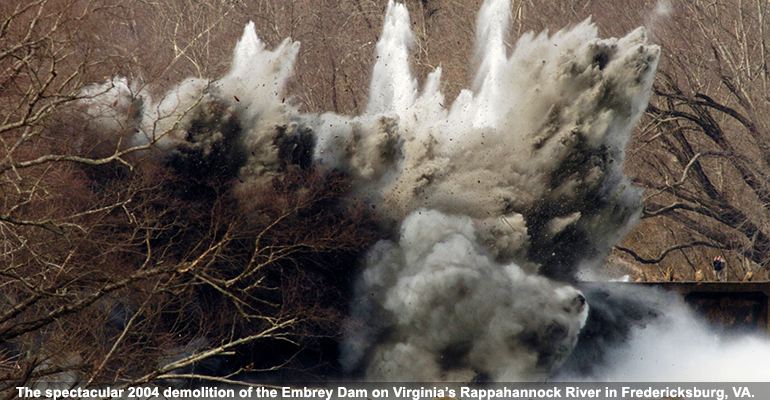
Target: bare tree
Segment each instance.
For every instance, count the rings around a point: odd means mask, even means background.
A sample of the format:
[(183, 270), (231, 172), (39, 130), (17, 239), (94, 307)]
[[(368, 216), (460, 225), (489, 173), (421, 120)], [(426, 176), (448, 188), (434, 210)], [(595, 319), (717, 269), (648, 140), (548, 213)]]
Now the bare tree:
[[(44, 380), (64, 380), (82, 383), (113, 382), (131, 385), (168, 379), (210, 376), (226, 381), (239, 374), (292, 369), (304, 374), (323, 373), (323, 363), (333, 363), (333, 353), (324, 349), (338, 334), (339, 321), (345, 313), (349, 271), (357, 254), (375, 239), (367, 214), (356, 206), (342, 201), (349, 187), (344, 177), (328, 177), (322, 172), (287, 166), (282, 179), (256, 189), (263, 202), (243, 203), (233, 187), (239, 183), (233, 167), (212, 175), (197, 175), (166, 158), (153, 157), (155, 142), (168, 133), (157, 132), (152, 141), (134, 146), (124, 140), (132, 128), (124, 123), (116, 132), (106, 132), (79, 109), (78, 102), (88, 95), (82, 87), (120, 72), (146, 83), (171, 81), (176, 67), (202, 75), (223, 70), (220, 61), (207, 62), (208, 51), (230, 38), (216, 35), (233, 3), (156, 3), (68, 0), (3, 3), (0, 25), (0, 205), (0, 296), (6, 300), (0, 307), (0, 390), (14, 397), (7, 389)], [(170, 7), (162, 13), (195, 10), (189, 17), (204, 21), (191, 28), (181, 20), (155, 26), (154, 32), (166, 31), (155, 55), (135, 51), (143, 36), (133, 24), (159, 22), (157, 7)], [(129, 107), (114, 117), (117, 122), (130, 120), (133, 109)], [(191, 110), (180, 110), (174, 129)]]
[[(139, 83), (142, 89), (161, 91), (187, 77), (209, 77), (224, 74), (234, 44), (247, 21), (255, 20), (261, 38), (270, 46), (290, 36), (304, 44), (290, 89), (307, 110), (356, 114), (364, 108), (370, 68), (386, 2), (353, 0), (321, 3), (301, 0), (253, 1), (34, 0), (0, 3), (0, 295), (10, 300), (0, 306), (0, 390), (48, 379), (67, 379), (81, 383), (112, 382), (130, 385), (176, 379), (211, 379), (228, 382), (246, 373), (321, 374), (328, 370), (340, 322), (347, 310), (347, 292), (355, 258), (377, 238), (368, 212), (344, 199), (349, 187), (346, 177), (287, 164), (280, 177), (263, 186), (241, 186), (234, 168), (221, 168), (213, 175), (201, 175), (170, 159), (154, 157), (155, 141), (132, 147), (125, 139), (131, 130), (102, 132), (76, 107), (86, 85), (120, 75)], [(629, 151), (628, 169), (647, 190), (642, 223), (614, 255), (655, 268), (644, 270), (654, 278), (690, 277), (724, 252), (732, 279), (751, 279), (754, 266), (767, 266), (770, 243), (768, 176), (770, 169), (767, 20), (766, 1), (689, 1), (676, 4), (669, 16), (652, 21), (653, 2), (536, 1), (512, 1), (514, 17), (511, 43), (526, 30), (556, 29), (591, 16), (608, 35), (621, 35), (640, 24), (648, 24), (655, 39), (664, 47), (661, 71), (647, 116)], [(420, 80), (441, 64), (449, 102), (471, 80), (473, 25), (478, 4), (408, 0), (415, 33), (414, 69)], [(128, 106), (116, 120), (128, 121), (133, 110)], [(191, 110), (180, 110), (175, 129)]]
[[(767, 3), (762, 1), (708, 2), (694, 0), (677, 4), (670, 23), (678, 25), (661, 36), (664, 57), (644, 128), (631, 152), (630, 163), (639, 183), (648, 188), (641, 227), (620, 250), (642, 263), (656, 264), (664, 261), (680, 265), (676, 272), (687, 279), (708, 265), (715, 255), (727, 255), (731, 279), (751, 279), (758, 266), (767, 267), (770, 248), (770, 185), (768, 179), (770, 167), (770, 133), (767, 118), (770, 112), (770, 100), (768, 96)], [(644, 243), (654, 236), (662, 238), (644, 249)]]

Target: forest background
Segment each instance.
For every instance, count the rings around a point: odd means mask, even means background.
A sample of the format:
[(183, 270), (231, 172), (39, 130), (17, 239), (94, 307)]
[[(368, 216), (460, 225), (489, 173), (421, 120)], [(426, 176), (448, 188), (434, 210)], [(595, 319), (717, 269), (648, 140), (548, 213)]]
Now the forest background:
[[(125, 147), (120, 141), (104, 141), (73, 107), (87, 85), (122, 76), (159, 95), (187, 77), (220, 77), (228, 70), (234, 46), (247, 22), (254, 21), (260, 38), (272, 48), (288, 36), (302, 43), (286, 99), (306, 111), (358, 115), (365, 109), (375, 45), (380, 34), (386, 0), (316, 0), (10, 0), (0, 5), (0, 291), (8, 300), (0, 308), (0, 390), (63, 374), (88, 383), (110, 381), (132, 384), (201, 376), (211, 371), (228, 371), (217, 379), (224, 381), (248, 371), (278, 378), (285, 375), (321, 376), (335, 365), (327, 358), (347, 309), (353, 265), (378, 237), (374, 219), (361, 204), (347, 203), (344, 214), (335, 206), (350, 187), (345, 178), (323, 179), (313, 173), (288, 169), (285, 180), (253, 191), (260, 204), (236, 206), (229, 189), (234, 174), (223, 167), (216, 177), (199, 176), (182, 166), (157, 164), (132, 155), (148, 148)], [(663, 51), (651, 103), (627, 150), (625, 170), (636, 185), (645, 188), (642, 221), (612, 253), (605, 268), (610, 275), (638, 280), (716, 280), (710, 261), (720, 255), (727, 259), (728, 281), (766, 280), (770, 249), (770, 42), (767, 0), (604, 1), (513, 0), (510, 45), (526, 31), (554, 31), (591, 17), (603, 37), (621, 36), (643, 25)], [(412, 53), (413, 70), (420, 82), (439, 65), (443, 68), (443, 89), (449, 102), (472, 80), (475, 17), (481, 0), (407, 0), (417, 41)]]

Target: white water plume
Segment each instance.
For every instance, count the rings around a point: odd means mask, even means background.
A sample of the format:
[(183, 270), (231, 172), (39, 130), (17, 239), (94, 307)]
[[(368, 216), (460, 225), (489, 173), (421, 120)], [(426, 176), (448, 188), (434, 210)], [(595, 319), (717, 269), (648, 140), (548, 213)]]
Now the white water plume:
[[(621, 173), (624, 149), (634, 125), (645, 108), (659, 52), (658, 47), (646, 45), (642, 28), (621, 39), (598, 40), (596, 28), (587, 21), (553, 36), (526, 34), (509, 54), (502, 37), (508, 24), (507, 1), (487, 1), (480, 12), (478, 42), (483, 53), (475, 91), (462, 91), (450, 109), (443, 108), (443, 95), (437, 90), (440, 70), (429, 76), (422, 94), (414, 98), (411, 83), (396, 93), (390, 106), (383, 105), (376, 88), (395, 88), (399, 82), (413, 82), (402, 73), (409, 68), (402, 49), (392, 48), (405, 42), (388, 40), (379, 44), (371, 94), (379, 109), (393, 112), (360, 116), (352, 124), (379, 121), (376, 135), (359, 135), (356, 151), (367, 154), (364, 173), (359, 172), (356, 152), (350, 152), (346, 146), (324, 147), (324, 153), (340, 154), (337, 160), (354, 160), (346, 164), (353, 174), (368, 177), (361, 186), (389, 219), (400, 221), (415, 209), (424, 207), (486, 220), (489, 231), (479, 234), (495, 242), (508, 244), (491, 250), (501, 256), (542, 253), (519, 261), (522, 265), (537, 264), (544, 266), (550, 276), (569, 279), (575, 274), (579, 257), (584, 263), (601, 260), (627, 223), (633, 221), (639, 209), (639, 193)], [(585, 241), (574, 257), (563, 261), (546, 255), (568, 231), (578, 231)], [(389, 31), (410, 25), (388, 20), (407, 17), (404, 6), (390, 4), (382, 38), (405, 37)], [(316, 129), (320, 144), (339, 133), (325, 124)], [(499, 240), (504, 233), (517, 237), (529, 236), (531, 241)], [(514, 222), (523, 216), (529, 228), (525, 235)]]
[[(525, 35), (509, 55), (504, 40), (509, 18), (508, 1), (488, 1), (481, 8), (477, 41), (482, 59), (474, 91), (463, 91), (449, 110), (442, 108), (443, 97), (437, 89), (440, 70), (431, 75), (421, 96), (414, 96), (413, 81), (402, 76), (408, 65), (403, 47), (409, 42), (390, 39), (408, 35), (391, 31), (410, 24), (392, 20), (407, 17), (404, 6), (389, 4), (382, 41), (378, 46), (371, 93), (378, 110), (390, 110), (380, 115), (365, 115), (358, 119), (389, 121), (378, 141), (357, 145), (379, 150), (369, 161), (393, 162), (393, 158), (376, 155), (398, 153), (395, 166), (373, 168), (384, 172), (362, 185), (383, 214), (396, 221), (403, 221), (399, 243), (383, 243), (371, 253), (357, 293), (343, 351), (343, 364), (350, 369), (361, 368), (368, 379), (384, 380), (415, 379), (429, 380), (448, 379), (464, 368), (495, 380), (534, 380), (547, 378), (570, 352), (585, 319), (582, 294), (568, 286), (557, 286), (535, 272), (570, 282), (581, 265), (600, 261), (640, 210), (639, 194), (622, 175), (623, 150), (632, 129), (646, 105), (659, 48), (646, 45), (643, 29), (622, 39), (598, 40), (596, 28), (588, 22), (555, 34)], [(378, 96), (377, 88), (393, 89), (401, 81), (400, 95)], [(321, 141), (325, 137), (323, 128), (317, 130)], [(392, 98), (390, 106), (381, 103)]]
[(652, 382), (766, 382), (770, 377), (766, 362), (770, 356), (770, 342), (761, 332), (736, 331), (731, 333), (719, 332), (694, 313), (678, 294), (665, 292), (661, 290), (622, 284), (616, 288), (606, 284), (599, 287), (587, 288), (588, 301), (594, 308), (613, 307), (600, 312), (601, 317), (587, 324), (587, 337), (593, 337), (586, 347), (579, 344), (564, 368), (551, 378), (557, 381)]
[[(126, 139), (125, 147), (151, 143), (167, 152), (166, 157), (210, 157), (223, 142), (234, 141), (230, 153), (251, 154), (251, 157), (227, 155), (237, 159), (223, 161), (236, 165), (243, 160), (247, 161), (240, 168), (244, 181), (250, 184), (264, 184), (277, 173), (279, 162), (279, 151), (275, 145), (277, 136), (286, 131), (291, 115), (297, 111), (286, 104), (283, 91), (286, 83), (292, 72), (295, 59), (299, 49), (299, 43), (286, 39), (274, 50), (270, 51), (258, 37), (253, 23), (249, 23), (235, 48), (232, 67), (226, 76), (214, 81), (196, 78), (187, 79), (157, 99), (145, 88), (137, 89), (138, 85), (132, 85), (124, 78), (111, 79), (105, 83), (88, 87), (82, 93), (85, 98), (82, 102), (89, 120), (99, 131), (120, 132)], [(214, 125), (202, 131), (196, 130), (196, 125)]]
[[(598, 39), (596, 28), (589, 20), (555, 33), (524, 34), (512, 49), (505, 45), (510, 16), (508, 0), (486, 0), (478, 16), (477, 47), (480, 64), (472, 90), (463, 90), (449, 108), (440, 90), (441, 68), (428, 75), (421, 91), (409, 68), (410, 47), (414, 41), (406, 6), (389, 1), (376, 56), (366, 113), (353, 117), (331, 114), (303, 114), (285, 102), (284, 88), (300, 45), (287, 39), (272, 52), (258, 39), (253, 23), (248, 25), (235, 49), (232, 68), (226, 76), (216, 81), (189, 79), (157, 101), (120, 78), (86, 89), (85, 108), (105, 130), (128, 133), (134, 144), (165, 136), (158, 144), (172, 160), (221, 158), (218, 162), (234, 166), (241, 188), (265, 184), (281, 174), (286, 163), (344, 173), (352, 180), (356, 196), (369, 200), (392, 239), (378, 243), (368, 254), (345, 327), (341, 361), (346, 370), (376, 380), (425, 380), (486, 378), (501, 380), (543, 380), (554, 374), (573, 351), (589, 310), (620, 320), (627, 318), (600, 297), (573, 288), (581, 275), (603, 261), (612, 246), (634, 224), (641, 209), (640, 193), (622, 173), (624, 148), (647, 103), (660, 49), (647, 43), (642, 27), (619, 39)], [(654, 329), (632, 324), (627, 330), (632, 346)], [(634, 301), (665, 313), (665, 304), (652, 295)], [(615, 356), (624, 343), (613, 343), (602, 362)], [(598, 365), (601, 377), (612, 376)]]

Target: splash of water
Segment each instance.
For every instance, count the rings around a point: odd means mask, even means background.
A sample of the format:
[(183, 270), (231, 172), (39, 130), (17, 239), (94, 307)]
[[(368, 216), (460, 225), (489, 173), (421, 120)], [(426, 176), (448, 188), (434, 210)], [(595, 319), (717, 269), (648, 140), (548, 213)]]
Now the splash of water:
[[(377, 379), (442, 379), (453, 374), (446, 365), (469, 369), (497, 380), (543, 379), (557, 367), (572, 348), (585, 318), (579, 291), (543, 278), (573, 281), (579, 267), (600, 261), (640, 211), (639, 194), (621, 173), (624, 148), (633, 127), (644, 110), (658, 57), (658, 47), (646, 45), (643, 29), (622, 39), (598, 40), (596, 28), (588, 21), (554, 35), (524, 35), (509, 56), (504, 40), (509, 18), (508, 1), (487, 1), (479, 12), (477, 42), (481, 60), (473, 91), (462, 91), (449, 110), (442, 107), (443, 97), (437, 89), (440, 69), (429, 76), (423, 93), (417, 97), (412, 80), (403, 78), (408, 66), (403, 41), (383, 40), (378, 46), (371, 93), (381, 114), (362, 117), (390, 121), (390, 127), (370, 146), (399, 154), (396, 165), (376, 169), (385, 172), (362, 190), (380, 203), (379, 211), (401, 224), (401, 239), (372, 252), (361, 282), (343, 359), (348, 367), (364, 364), (366, 377)], [(405, 7), (390, 3), (382, 38), (409, 37), (395, 30), (408, 27)], [(408, 235), (419, 224), (447, 236)], [(398, 88), (384, 96), (378, 96), (377, 88)], [(460, 217), (463, 229), (445, 221)]]
[[(398, 222), (417, 208), (424, 207), (484, 220), (485, 231), (479, 235), (497, 244), (492, 250), (503, 259), (511, 258), (525, 265), (538, 264), (546, 275), (570, 281), (578, 264), (602, 260), (610, 244), (639, 211), (639, 192), (631, 186), (621, 172), (623, 150), (632, 129), (644, 109), (657, 60), (658, 48), (645, 45), (643, 29), (620, 40), (596, 40), (596, 28), (587, 22), (552, 36), (526, 34), (508, 57), (501, 37), (507, 25), (507, 1), (490, 1), (482, 7), (478, 42), (484, 53), (475, 91), (462, 91), (449, 110), (442, 108), (443, 96), (436, 90), (440, 69), (430, 76), (421, 96), (404, 108), (404, 101), (392, 104), (393, 113), (368, 118), (391, 121), (368, 147), (377, 149), (379, 154), (400, 154), (397, 165), (371, 168), (378, 171), (398, 170), (389, 176), (383, 173), (375, 187), (365, 189), (383, 204), (382, 212)], [(373, 76), (373, 82), (402, 79), (407, 60), (388, 57), (399, 52), (381, 45), (375, 70), (391, 74)], [(391, 157), (367, 157), (372, 164), (393, 162)], [(386, 23), (384, 37), (389, 37), (388, 30), (405, 24)], [(524, 220), (527, 226), (526, 235), (515, 221)], [(557, 257), (552, 254), (555, 246), (563, 249)], [(399, 98), (403, 100), (413, 90), (407, 89)], [(513, 238), (529, 237), (528, 243)], [(326, 136), (320, 128), (319, 138)]]
[(551, 381), (678, 382), (763, 382), (770, 378), (770, 373), (766, 367), (766, 361), (770, 355), (770, 343), (764, 335), (745, 332), (720, 333), (694, 313), (678, 294), (636, 285), (591, 283), (581, 285), (588, 301), (598, 318), (589, 318), (580, 339), (592, 339), (578, 345), (561, 370), (551, 377)]
[[(590, 20), (556, 33), (525, 34), (511, 50), (504, 44), (510, 16), (508, 0), (486, 0), (478, 16), (477, 49), (481, 62), (471, 90), (463, 90), (449, 108), (440, 90), (441, 68), (428, 75), (421, 91), (410, 72), (408, 55), (414, 40), (405, 6), (389, 1), (373, 72), (367, 111), (356, 118), (332, 114), (304, 114), (282, 100), (299, 44), (288, 39), (271, 52), (259, 39), (250, 23), (235, 49), (232, 70), (216, 82), (189, 79), (158, 101), (119, 78), (87, 89), (85, 107), (99, 125), (130, 138), (131, 143), (154, 143), (172, 160), (219, 158), (218, 162), (233, 165), (242, 187), (265, 184), (280, 174), (284, 163), (343, 172), (352, 178), (358, 196), (374, 204), (386, 230), (398, 232), (393, 240), (379, 242), (368, 254), (345, 327), (341, 361), (346, 369), (376, 380), (424, 380), (485, 378), (508, 380), (542, 380), (552, 375), (572, 353), (590, 307), (622, 319), (594, 296), (585, 296), (572, 285), (592, 270), (637, 219), (641, 208), (640, 192), (622, 173), (624, 148), (647, 103), (659, 54), (658, 46), (649, 45), (641, 28), (620, 39), (599, 39)], [(662, 307), (653, 296), (635, 300), (657, 311)], [(629, 341), (643, 328), (642, 324), (628, 327)], [(210, 122), (207, 130), (192, 129), (201, 118)]]

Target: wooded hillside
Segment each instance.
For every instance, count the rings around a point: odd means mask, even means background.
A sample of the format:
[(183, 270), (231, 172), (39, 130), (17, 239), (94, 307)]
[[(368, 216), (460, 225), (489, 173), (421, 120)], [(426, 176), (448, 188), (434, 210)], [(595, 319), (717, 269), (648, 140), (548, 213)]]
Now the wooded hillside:
[[(89, 96), (82, 88), (120, 76), (139, 84), (131, 89), (160, 94), (187, 78), (217, 78), (228, 72), (233, 48), (249, 20), (270, 49), (289, 37), (302, 43), (285, 101), (305, 111), (355, 115), (364, 111), (375, 46), (381, 31), (386, 1), (242, 0), (13, 0), (0, 3), (0, 296), (8, 301), (0, 305), (0, 391), (48, 378), (133, 384), (216, 373), (224, 382), (248, 371), (270, 377), (323, 377), (337, 372), (335, 348), (358, 260), (379, 237), (375, 218), (363, 204), (347, 198), (351, 185), (342, 173), (330, 180), (291, 161), (282, 167), (286, 178), (236, 194), (231, 189), (238, 179), (234, 169), (206, 158), (211, 175), (195, 174), (203, 161), (194, 151), (164, 162), (151, 157), (156, 142), (133, 144), (124, 136), (104, 136), (95, 120), (108, 117), (126, 133), (135, 104), (126, 104), (121, 115), (87, 115), (79, 102)], [(728, 280), (766, 280), (770, 249), (770, 4), (763, 0), (668, 1), (514, 0), (511, 5), (514, 18), (509, 44), (526, 31), (556, 30), (591, 17), (604, 37), (619, 36), (644, 25), (662, 55), (651, 103), (628, 149), (626, 171), (645, 190), (642, 221), (608, 259), (609, 272), (647, 280), (716, 280), (711, 264), (715, 255), (726, 258)], [(440, 65), (444, 69), (442, 85), (450, 103), (469, 82), (477, 60), (473, 49), (475, 18), (482, 1), (407, 0), (417, 43), (412, 52), (413, 70), (420, 81)], [(195, 129), (227, 136), (240, 127), (213, 103), (210, 114), (196, 119)], [(225, 143), (221, 156), (237, 157), (237, 150)], [(245, 195), (256, 200), (247, 206), (237, 200)]]

